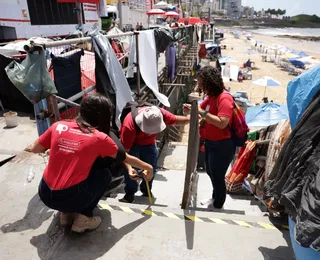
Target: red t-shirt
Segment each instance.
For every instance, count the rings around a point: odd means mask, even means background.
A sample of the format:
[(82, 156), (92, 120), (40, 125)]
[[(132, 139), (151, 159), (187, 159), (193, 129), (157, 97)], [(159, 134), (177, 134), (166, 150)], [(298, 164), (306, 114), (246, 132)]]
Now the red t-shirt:
[[(201, 108), (205, 110), (208, 105), (210, 107), (208, 113), (218, 116), (226, 117), (230, 119), (229, 124), (230, 125), (232, 120), (234, 104), (233, 98), (230, 93), (225, 90), (217, 97), (206, 97), (204, 101), (200, 105)], [(228, 128), (220, 129), (206, 121), (205, 126), (204, 136), (206, 140), (216, 141), (231, 138), (231, 134)]]
[[(125, 149), (130, 150), (134, 144), (143, 145), (151, 145), (156, 143), (156, 138), (157, 134), (149, 135), (141, 131), (139, 131), (138, 135), (137, 133), (131, 113), (129, 113), (125, 118), (122, 125), (121, 124), (120, 132), (122, 145), (123, 145)], [(173, 114), (164, 109), (160, 108), (162, 112), (164, 121), (166, 125), (174, 125), (176, 122), (176, 116)], [(142, 108), (143, 109), (139, 109), (139, 113), (144, 109)]]
[(44, 134), (39, 137), (39, 143), (44, 147), (51, 150), (48, 164), (44, 172), (44, 179), (50, 188), (54, 190), (60, 190), (77, 184), (85, 180), (88, 176), (91, 168), (94, 162), (99, 156), (103, 157), (112, 156), (116, 154), (118, 150), (117, 146), (109, 136), (97, 130), (93, 130), (93, 133), (89, 133), (89, 134), (82, 132), (75, 121), (61, 121), (53, 124)]

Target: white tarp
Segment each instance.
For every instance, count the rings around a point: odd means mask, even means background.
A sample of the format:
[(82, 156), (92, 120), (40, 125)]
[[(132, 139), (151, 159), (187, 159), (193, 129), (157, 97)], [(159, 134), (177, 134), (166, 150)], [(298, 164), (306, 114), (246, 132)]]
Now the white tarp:
[(153, 30), (139, 31), (139, 62), (140, 72), (143, 79), (145, 83), (152, 91), (158, 100), (165, 106), (170, 107), (169, 99), (163, 94), (159, 92), (158, 84), (157, 61), (157, 57), (155, 39)]

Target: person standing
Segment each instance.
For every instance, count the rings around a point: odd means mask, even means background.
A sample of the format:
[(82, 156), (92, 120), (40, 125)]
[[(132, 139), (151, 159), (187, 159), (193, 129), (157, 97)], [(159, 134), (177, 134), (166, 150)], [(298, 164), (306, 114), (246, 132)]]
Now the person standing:
[[(199, 106), (198, 112), (202, 119), (205, 120), (204, 128), (205, 148), (205, 161), (207, 173), (212, 183), (213, 189), (212, 196), (209, 202), (212, 203), (215, 208), (222, 208), (226, 199), (226, 194), (225, 175), (227, 170), (235, 155), (236, 147), (231, 137), (231, 133), (228, 126), (232, 124), (232, 120), (234, 105), (234, 100), (230, 93), (226, 90), (220, 73), (218, 69), (210, 66), (205, 66), (199, 70), (197, 78), (199, 88), (207, 96), (203, 102)], [(189, 112), (191, 108), (190, 104), (184, 104), (184, 110)]]
[[(162, 108), (159, 108), (155, 106), (146, 106), (139, 109), (136, 118), (133, 117), (131, 112), (127, 114), (120, 128), (120, 136), (121, 142), (130, 155), (134, 156), (151, 165), (152, 165), (154, 172), (155, 177), (157, 167), (158, 151), (156, 144), (156, 136), (161, 132), (169, 125), (184, 125), (188, 124), (190, 120), (189, 117), (175, 115)], [(138, 185), (137, 181), (133, 180), (127, 174), (126, 177), (125, 196), (119, 201), (129, 203), (133, 203), (135, 194), (138, 190)], [(148, 196), (145, 180), (143, 180), (139, 188), (144, 196)], [(149, 186), (152, 190), (153, 177), (149, 182)]]

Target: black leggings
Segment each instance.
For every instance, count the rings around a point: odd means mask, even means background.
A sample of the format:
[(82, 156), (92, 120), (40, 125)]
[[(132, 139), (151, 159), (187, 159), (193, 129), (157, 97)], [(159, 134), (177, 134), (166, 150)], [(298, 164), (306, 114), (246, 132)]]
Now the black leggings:
[(94, 209), (106, 191), (112, 179), (111, 172), (108, 166), (102, 158), (98, 158), (93, 165), (90, 171), (89, 177), (80, 183), (65, 189), (61, 190), (52, 190), (47, 184), (43, 178), (42, 179), (39, 186), (39, 195), (45, 205), (52, 209), (67, 213), (79, 213), (87, 216), (92, 217)]

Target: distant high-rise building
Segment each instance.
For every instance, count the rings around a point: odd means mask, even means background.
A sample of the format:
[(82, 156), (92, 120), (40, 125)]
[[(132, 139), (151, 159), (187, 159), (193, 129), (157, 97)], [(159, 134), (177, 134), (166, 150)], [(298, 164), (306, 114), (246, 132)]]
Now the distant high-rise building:
[(227, 1), (225, 0), (219, 0), (219, 8), (220, 10), (225, 9), (227, 9), (227, 4), (226, 6)]
[(241, 17), (242, 1), (243, 0), (227, 0), (227, 16), (231, 17), (232, 18), (239, 18)]

